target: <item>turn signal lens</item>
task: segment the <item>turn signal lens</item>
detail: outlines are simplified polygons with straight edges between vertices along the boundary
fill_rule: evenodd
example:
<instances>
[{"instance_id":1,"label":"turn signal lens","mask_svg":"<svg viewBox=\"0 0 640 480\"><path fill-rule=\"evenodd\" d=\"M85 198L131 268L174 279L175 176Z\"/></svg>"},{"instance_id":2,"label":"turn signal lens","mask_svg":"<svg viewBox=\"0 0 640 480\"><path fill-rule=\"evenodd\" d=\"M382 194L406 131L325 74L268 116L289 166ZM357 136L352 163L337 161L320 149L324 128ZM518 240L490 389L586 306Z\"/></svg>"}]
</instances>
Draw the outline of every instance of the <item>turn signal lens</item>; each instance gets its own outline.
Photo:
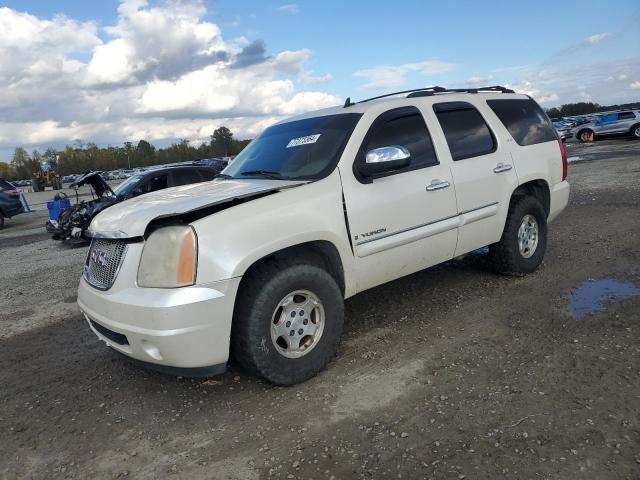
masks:
<instances>
[{"instance_id":1,"label":"turn signal lens","mask_svg":"<svg viewBox=\"0 0 640 480\"><path fill-rule=\"evenodd\" d=\"M139 287L162 288L173 288L193 285L196 279L197 261L197 238L194 230L189 226L167 226L154 231L146 240L138 270L137 281Z\"/></svg>"},{"instance_id":2,"label":"turn signal lens","mask_svg":"<svg viewBox=\"0 0 640 480\"><path fill-rule=\"evenodd\" d=\"M177 285L192 285L195 281L195 276L196 244L195 235L191 229L183 238L180 248L180 252L177 276Z\"/></svg>"}]
</instances>

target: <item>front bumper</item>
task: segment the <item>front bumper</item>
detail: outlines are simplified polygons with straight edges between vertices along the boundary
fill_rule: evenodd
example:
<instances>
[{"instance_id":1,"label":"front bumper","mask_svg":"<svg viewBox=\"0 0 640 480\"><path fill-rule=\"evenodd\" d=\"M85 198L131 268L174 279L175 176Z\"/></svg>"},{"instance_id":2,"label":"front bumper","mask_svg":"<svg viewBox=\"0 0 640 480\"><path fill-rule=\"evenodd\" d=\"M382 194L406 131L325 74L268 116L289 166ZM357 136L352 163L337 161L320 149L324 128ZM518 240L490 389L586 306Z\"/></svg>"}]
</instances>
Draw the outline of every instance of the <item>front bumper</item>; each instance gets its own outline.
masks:
<instances>
[{"instance_id":1,"label":"front bumper","mask_svg":"<svg viewBox=\"0 0 640 480\"><path fill-rule=\"evenodd\" d=\"M229 353L229 343L234 302L240 278L236 278L204 285L172 289L130 287L104 291L96 290L82 278L78 290L78 303L93 332L111 348L133 359L158 366L185 369L200 369L204 371L209 367L227 364Z\"/></svg>"}]
</instances>

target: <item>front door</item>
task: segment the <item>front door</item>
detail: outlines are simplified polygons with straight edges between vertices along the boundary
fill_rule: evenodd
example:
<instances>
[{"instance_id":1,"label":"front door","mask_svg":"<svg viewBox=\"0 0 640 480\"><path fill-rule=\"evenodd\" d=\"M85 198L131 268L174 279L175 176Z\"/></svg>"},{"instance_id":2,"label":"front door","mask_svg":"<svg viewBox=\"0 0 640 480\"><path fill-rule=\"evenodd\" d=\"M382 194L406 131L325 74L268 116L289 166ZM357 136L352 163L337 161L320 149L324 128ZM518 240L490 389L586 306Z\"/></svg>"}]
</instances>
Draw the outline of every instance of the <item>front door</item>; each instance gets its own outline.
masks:
<instances>
[{"instance_id":1,"label":"front door","mask_svg":"<svg viewBox=\"0 0 640 480\"><path fill-rule=\"evenodd\" d=\"M356 257L358 290L362 290L411 273L452 258L457 240L457 226L455 188L449 167L440 163L435 153L429 132L420 111L415 107L402 107L382 113L373 123L363 140L352 172L341 172L348 223ZM410 166L380 175L374 178L360 178L355 167L359 162L363 162L367 151L388 146L403 146L410 152Z\"/></svg>"}]
</instances>

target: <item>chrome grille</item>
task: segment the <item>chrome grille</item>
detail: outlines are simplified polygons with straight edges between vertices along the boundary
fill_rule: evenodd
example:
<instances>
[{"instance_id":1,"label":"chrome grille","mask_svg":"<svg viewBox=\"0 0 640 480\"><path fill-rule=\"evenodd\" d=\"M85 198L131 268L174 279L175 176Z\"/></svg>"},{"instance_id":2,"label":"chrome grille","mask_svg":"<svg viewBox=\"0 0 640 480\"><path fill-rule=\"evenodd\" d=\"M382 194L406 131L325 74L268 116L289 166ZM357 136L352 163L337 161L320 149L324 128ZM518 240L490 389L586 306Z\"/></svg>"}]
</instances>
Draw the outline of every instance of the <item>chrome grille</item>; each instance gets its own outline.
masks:
<instances>
[{"instance_id":1,"label":"chrome grille","mask_svg":"<svg viewBox=\"0 0 640 480\"><path fill-rule=\"evenodd\" d=\"M103 290L107 290L113 285L120 267L126 251L127 243L121 240L97 239L94 238L90 247L85 266L83 275L87 282L96 288Z\"/></svg>"}]
</instances>

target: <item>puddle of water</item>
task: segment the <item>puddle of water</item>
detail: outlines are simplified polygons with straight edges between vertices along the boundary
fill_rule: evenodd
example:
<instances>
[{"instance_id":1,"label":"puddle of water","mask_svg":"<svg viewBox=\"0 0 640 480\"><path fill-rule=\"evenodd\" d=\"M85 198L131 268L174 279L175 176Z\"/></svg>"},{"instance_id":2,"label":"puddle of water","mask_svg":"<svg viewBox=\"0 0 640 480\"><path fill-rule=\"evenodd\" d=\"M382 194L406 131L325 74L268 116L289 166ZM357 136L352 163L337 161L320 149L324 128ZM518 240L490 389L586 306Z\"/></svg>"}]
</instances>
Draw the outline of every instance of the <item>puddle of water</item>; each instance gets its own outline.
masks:
<instances>
[{"instance_id":1,"label":"puddle of water","mask_svg":"<svg viewBox=\"0 0 640 480\"><path fill-rule=\"evenodd\" d=\"M634 296L640 296L640 288L631 283L612 279L603 279L599 280L591 280L584 282L577 287L573 289L570 295L570 301L573 317L578 319L592 313L605 310L607 301L621 299Z\"/></svg>"}]
</instances>

